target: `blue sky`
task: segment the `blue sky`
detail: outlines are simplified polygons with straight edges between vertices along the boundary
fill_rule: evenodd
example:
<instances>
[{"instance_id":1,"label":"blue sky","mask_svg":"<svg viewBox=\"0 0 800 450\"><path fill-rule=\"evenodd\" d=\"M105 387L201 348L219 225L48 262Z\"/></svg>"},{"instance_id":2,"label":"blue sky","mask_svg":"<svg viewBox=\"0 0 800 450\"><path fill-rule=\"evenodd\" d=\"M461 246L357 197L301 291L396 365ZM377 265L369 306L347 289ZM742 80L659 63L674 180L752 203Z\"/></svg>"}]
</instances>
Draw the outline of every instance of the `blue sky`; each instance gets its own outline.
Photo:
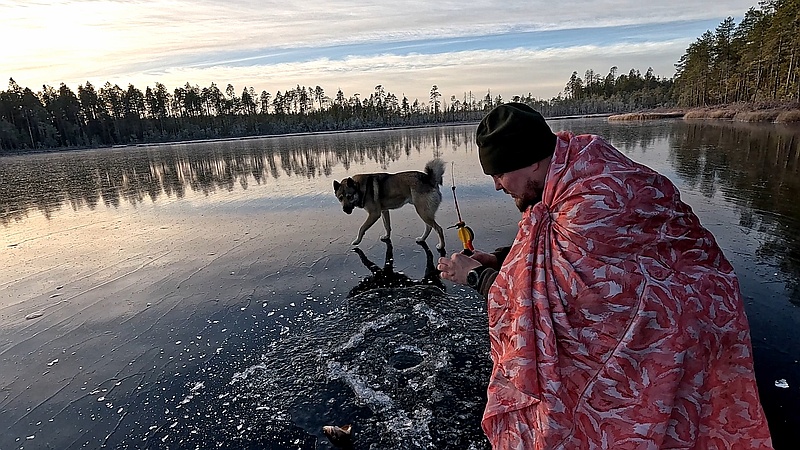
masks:
<instances>
[{"instance_id":1,"label":"blue sky","mask_svg":"<svg viewBox=\"0 0 800 450\"><path fill-rule=\"evenodd\" d=\"M357 93L367 97L379 83L389 92L426 102L432 85L437 85L445 100L469 92L481 98L489 91L504 98L531 93L538 98L551 98L561 91L574 70L582 77L588 68L605 75L613 65L622 73L652 67L657 76L673 77L675 64L691 43L731 15L737 22L757 1L722 1L676 0L666 2L607 0L561 2L549 1L444 0L440 1L331 0L323 1L229 0L225 2L182 0L159 1L129 0L0 1L0 76L38 91L44 83L56 87L62 82L74 89L88 81L100 87L107 81L125 88L130 83L142 90L160 81L171 90L188 82L200 86L233 84L238 95L245 86L272 93L296 86L321 86L331 98L339 88L348 96Z\"/></svg>"}]
</instances>

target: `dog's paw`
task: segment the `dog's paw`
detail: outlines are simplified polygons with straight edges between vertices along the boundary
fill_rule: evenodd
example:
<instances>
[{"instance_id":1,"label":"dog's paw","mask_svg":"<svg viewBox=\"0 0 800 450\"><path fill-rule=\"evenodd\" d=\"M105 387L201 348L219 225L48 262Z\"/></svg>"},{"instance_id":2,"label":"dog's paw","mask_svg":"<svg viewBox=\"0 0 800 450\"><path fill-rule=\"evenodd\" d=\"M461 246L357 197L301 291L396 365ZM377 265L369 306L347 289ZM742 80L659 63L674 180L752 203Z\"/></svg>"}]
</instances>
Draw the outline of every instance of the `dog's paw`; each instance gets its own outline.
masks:
<instances>
[{"instance_id":1,"label":"dog's paw","mask_svg":"<svg viewBox=\"0 0 800 450\"><path fill-rule=\"evenodd\" d=\"M425 242L426 238L424 236L420 236L415 239L415 241L417 244L421 244L421 243Z\"/></svg>"},{"instance_id":2,"label":"dog's paw","mask_svg":"<svg viewBox=\"0 0 800 450\"><path fill-rule=\"evenodd\" d=\"M386 242L391 240L390 235L383 235L385 236L381 236L380 239L381 241Z\"/></svg>"}]
</instances>

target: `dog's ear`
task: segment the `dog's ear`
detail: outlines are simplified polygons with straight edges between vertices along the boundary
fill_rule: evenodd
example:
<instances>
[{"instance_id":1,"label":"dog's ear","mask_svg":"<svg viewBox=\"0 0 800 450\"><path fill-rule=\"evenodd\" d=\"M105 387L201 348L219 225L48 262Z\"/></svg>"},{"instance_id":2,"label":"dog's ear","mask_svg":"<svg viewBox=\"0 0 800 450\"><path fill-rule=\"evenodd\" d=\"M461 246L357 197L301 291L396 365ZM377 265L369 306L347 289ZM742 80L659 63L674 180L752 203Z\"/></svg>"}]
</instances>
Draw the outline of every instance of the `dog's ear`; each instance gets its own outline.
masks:
<instances>
[{"instance_id":1,"label":"dog's ear","mask_svg":"<svg viewBox=\"0 0 800 450\"><path fill-rule=\"evenodd\" d=\"M339 189L340 183L338 181L334 180L333 183L333 187L334 191L337 191Z\"/></svg>"},{"instance_id":2,"label":"dog's ear","mask_svg":"<svg viewBox=\"0 0 800 450\"><path fill-rule=\"evenodd\" d=\"M349 188L355 187L355 183L353 179L349 177L345 180L347 185Z\"/></svg>"}]
</instances>

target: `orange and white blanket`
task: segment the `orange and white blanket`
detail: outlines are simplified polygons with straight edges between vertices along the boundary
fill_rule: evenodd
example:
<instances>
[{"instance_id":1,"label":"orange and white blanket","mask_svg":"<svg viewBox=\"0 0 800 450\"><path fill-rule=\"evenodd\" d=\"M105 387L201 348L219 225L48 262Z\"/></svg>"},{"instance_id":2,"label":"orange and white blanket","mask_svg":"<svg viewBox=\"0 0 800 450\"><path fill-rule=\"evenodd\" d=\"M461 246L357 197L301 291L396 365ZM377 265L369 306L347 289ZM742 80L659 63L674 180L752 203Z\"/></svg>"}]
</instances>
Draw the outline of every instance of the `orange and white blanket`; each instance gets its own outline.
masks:
<instances>
[{"instance_id":1,"label":"orange and white blanket","mask_svg":"<svg viewBox=\"0 0 800 450\"><path fill-rule=\"evenodd\" d=\"M750 335L736 274L713 238L667 178L627 158L600 137L560 132L541 202L525 212L519 225L519 232L488 297L491 354L494 363L482 425L494 449L771 449L771 441L755 383Z\"/></svg>"}]
</instances>

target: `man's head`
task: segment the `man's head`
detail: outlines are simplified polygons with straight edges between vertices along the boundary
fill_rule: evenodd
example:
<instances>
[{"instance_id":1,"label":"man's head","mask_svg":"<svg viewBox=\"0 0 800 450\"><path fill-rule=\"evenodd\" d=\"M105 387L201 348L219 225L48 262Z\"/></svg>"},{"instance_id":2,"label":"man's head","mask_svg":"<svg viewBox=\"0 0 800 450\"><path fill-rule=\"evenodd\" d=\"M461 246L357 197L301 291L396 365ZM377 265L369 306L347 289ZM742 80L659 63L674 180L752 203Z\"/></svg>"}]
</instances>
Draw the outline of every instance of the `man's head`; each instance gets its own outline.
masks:
<instances>
[{"instance_id":1,"label":"man's head","mask_svg":"<svg viewBox=\"0 0 800 450\"><path fill-rule=\"evenodd\" d=\"M502 190L513 198L520 212L524 212L527 208L536 204L541 201L544 189L544 185L551 157L548 157L531 165L513 171L492 175L494 185L496 190Z\"/></svg>"},{"instance_id":2,"label":"man's head","mask_svg":"<svg viewBox=\"0 0 800 450\"><path fill-rule=\"evenodd\" d=\"M525 104L517 103L507 103L496 107L483 118L476 131L476 141L479 148L479 156L482 167L485 173L492 176L497 190L501 189L513 197L519 209L523 211L528 207L540 201L550 160L555 148L557 138L545 121L542 115Z\"/></svg>"}]
</instances>

